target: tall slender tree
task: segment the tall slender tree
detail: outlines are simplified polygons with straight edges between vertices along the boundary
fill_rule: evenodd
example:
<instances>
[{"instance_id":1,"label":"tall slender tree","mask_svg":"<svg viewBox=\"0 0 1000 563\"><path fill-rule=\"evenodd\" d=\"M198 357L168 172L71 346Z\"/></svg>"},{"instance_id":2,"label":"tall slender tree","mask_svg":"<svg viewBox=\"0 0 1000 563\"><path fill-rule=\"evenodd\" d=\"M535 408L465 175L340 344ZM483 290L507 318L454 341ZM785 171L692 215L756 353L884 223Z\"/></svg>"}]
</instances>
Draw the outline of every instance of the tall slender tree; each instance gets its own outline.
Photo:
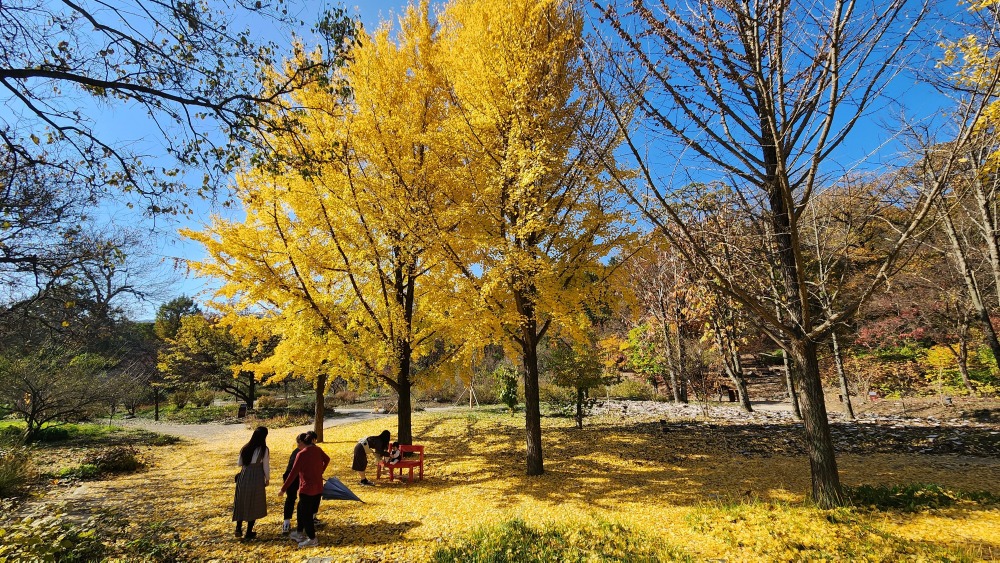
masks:
<instances>
[{"instance_id":1,"label":"tall slender tree","mask_svg":"<svg viewBox=\"0 0 1000 563\"><path fill-rule=\"evenodd\" d=\"M669 236L682 239L688 261L710 263L713 283L744 307L793 361L812 476L812 497L822 507L844 502L819 374L816 345L838 324L850 318L860 304L894 270L900 251L929 211L933 196L908 203L910 219L876 270L853 299L830 314L817 314L810 295L801 231L802 213L828 174L828 165L865 115L876 106L904 60L918 45L912 40L915 27L922 21L926 9L900 0L865 8L851 1L837 1L818 10L814 3L792 0L769 2L629 2L593 1L612 33L605 45L620 52L607 67L594 65L594 73L608 103L623 99L636 102L645 135L630 134L628 146L642 174L647 192L634 194L633 201L646 218ZM745 198L752 222L768 227L771 253L760 260L775 265L778 303L744 283L711 266L712 249L700 245L681 220L670 179L663 176L662 160L680 155L690 162L683 180L723 180ZM626 132L635 126L627 112L619 122ZM962 130L956 142L965 143L969 131Z\"/></svg>"},{"instance_id":2,"label":"tall slender tree","mask_svg":"<svg viewBox=\"0 0 1000 563\"><path fill-rule=\"evenodd\" d=\"M583 18L575 3L562 0L456 0L447 5L441 17L443 50L440 64L448 79L454 122L452 130L463 161L468 163L458 179L468 188L460 205L465 219L445 245L469 295L485 308L496 335L517 350L524 378L527 473L535 476L544 473L539 398L538 344L555 323L567 331L588 325L584 304L590 291L600 291L605 262L620 242L618 199L600 166L611 159L619 138L603 116L604 106L584 82L581 65Z\"/></svg>"},{"instance_id":3,"label":"tall slender tree","mask_svg":"<svg viewBox=\"0 0 1000 563\"><path fill-rule=\"evenodd\" d=\"M280 337L274 356L256 366L281 378L297 374L315 382L318 410L327 384L337 374L356 381L377 378L398 393L398 433L401 443L412 443L411 387L415 377L441 363L416 359L449 359L434 347L445 339L446 332L461 325L461 311L448 310L452 285L436 240L436 225L454 223L451 189L454 154L444 131L446 92L434 62L437 41L427 3L407 10L395 39L387 26L360 40L343 72L327 85L303 88L296 96L302 130L272 139L280 153L260 157L263 164L242 175L236 189L248 217L241 222L216 219L206 231L187 234L205 245L211 258L195 267L201 272L225 280L221 294L230 300L221 304L237 332L252 334L262 330ZM263 306L263 314L248 314Z\"/></svg>"}]
</instances>

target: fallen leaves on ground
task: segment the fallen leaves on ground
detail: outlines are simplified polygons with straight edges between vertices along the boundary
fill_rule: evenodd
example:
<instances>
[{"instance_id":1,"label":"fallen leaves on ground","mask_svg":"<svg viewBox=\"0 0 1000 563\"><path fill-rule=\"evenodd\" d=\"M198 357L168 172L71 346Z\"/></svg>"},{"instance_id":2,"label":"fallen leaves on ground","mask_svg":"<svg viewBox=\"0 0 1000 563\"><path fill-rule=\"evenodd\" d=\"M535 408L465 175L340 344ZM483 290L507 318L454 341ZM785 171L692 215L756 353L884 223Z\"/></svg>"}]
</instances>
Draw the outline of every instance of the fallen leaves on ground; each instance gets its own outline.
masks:
<instances>
[{"instance_id":1,"label":"fallen leaves on ground","mask_svg":"<svg viewBox=\"0 0 1000 563\"><path fill-rule=\"evenodd\" d=\"M366 502L322 501L320 546L301 550L280 534L282 498L277 484L293 443L294 429L272 429L268 437L272 463L269 515L257 525L258 540L241 544L232 534L233 463L242 442L191 442L151 449L152 467L147 471L51 492L75 503L81 512L110 508L127 514L133 525L167 520L180 531L192 558L207 561L303 561L310 557L326 557L333 561L425 561L440 546L457 541L478 528L518 518L533 526L592 526L596 521L621 524L659 548L664 559L681 556L699 560L754 561L794 561L823 558L882 561L947 557L948 549L961 548L979 558L1000 557L1000 508L993 506L963 505L914 513L883 512L860 508L819 511L803 499L810 486L808 459L801 453L795 424L706 424L693 420L593 420L581 431L565 418L543 418L545 475L526 477L523 418L484 410L460 409L413 415L414 442L426 445L426 478L410 483L380 479L375 487L361 487L349 464L356 439L394 426L392 418L328 428L322 448L333 458L326 476L336 475ZM858 446L837 457L844 484L939 483L954 490L1000 492L1000 461L995 450L976 457L902 449L893 454L880 447L863 447L868 431L857 433Z\"/></svg>"}]
</instances>

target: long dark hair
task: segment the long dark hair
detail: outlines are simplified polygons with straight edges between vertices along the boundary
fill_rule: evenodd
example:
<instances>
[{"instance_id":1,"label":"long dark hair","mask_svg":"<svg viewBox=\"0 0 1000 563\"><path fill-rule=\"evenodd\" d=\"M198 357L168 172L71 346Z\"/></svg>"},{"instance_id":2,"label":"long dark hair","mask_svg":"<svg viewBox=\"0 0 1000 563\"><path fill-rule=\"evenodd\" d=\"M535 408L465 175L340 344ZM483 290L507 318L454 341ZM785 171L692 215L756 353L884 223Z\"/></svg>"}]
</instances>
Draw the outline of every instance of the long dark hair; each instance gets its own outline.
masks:
<instances>
[{"instance_id":1,"label":"long dark hair","mask_svg":"<svg viewBox=\"0 0 1000 563\"><path fill-rule=\"evenodd\" d=\"M263 448L264 452L268 450L266 443L266 438L268 431L266 427L260 426L254 430L248 442L244 445L240 451L240 458L243 465L250 465L254 451L259 448Z\"/></svg>"}]
</instances>

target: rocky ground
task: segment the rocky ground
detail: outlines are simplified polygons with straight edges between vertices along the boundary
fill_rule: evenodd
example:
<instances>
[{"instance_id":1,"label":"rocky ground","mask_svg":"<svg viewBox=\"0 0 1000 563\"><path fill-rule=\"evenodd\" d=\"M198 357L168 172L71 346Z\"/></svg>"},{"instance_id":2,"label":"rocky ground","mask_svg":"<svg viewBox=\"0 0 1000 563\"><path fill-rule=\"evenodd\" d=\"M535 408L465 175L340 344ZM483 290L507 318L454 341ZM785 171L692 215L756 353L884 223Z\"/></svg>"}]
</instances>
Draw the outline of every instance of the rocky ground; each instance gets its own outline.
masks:
<instances>
[{"instance_id":1,"label":"rocky ground","mask_svg":"<svg viewBox=\"0 0 1000 563\"><path fill-rule=\"evenodd\" d=\"M673 439L692 439L716 446L732 454L750 457L768 457L776 455L799 455L805 453L802 424L793 416L789 403L768 403L754 404L755 412L748 413L731 403L713 403L703 405L642 401L602 401L595 405L591 413L593 422L621 424L636 432L670 435ZM1000 459L1000 402L985 401L966 408L960 403L944 409L926 408L920 410L915 402L909 412L934 412L937 416L905 416L896 408L881 405L877 408L862 408L855 422L838 412L830 413L831 432L837 452L856 454L884 453L949 454Z\"/></svg>"}]
</instances>

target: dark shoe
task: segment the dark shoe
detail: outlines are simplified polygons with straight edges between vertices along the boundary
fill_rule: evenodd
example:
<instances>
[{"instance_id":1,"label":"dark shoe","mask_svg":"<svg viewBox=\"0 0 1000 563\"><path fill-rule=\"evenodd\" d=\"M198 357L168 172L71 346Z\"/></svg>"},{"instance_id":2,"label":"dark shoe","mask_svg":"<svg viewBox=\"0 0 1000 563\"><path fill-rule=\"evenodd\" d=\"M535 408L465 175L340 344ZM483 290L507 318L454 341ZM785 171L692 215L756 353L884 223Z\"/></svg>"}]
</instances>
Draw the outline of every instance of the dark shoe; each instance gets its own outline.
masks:
<instances>
[{"instance_id":1,"label":"dark shoe","mask_svg":"<svg viewBox=\"0 0 1000 563\"><path fill-rule=\"evenodd\" d=\"M243 537L243 533L242 526L238 526L235 530L235 537L237 538L241 538Z\"/></svg>"},{"instance_id":2,"label":"dark shoe","mask_svg":"<svg viewBox=\"0 0 1000 563\"><path fill-rule=\"evenodd\" d=\"M245 542L246 541L250 541L256 538L257 537L257 533L252 531L247 531L244 537Z\"/></svg>"},{"instance_id":3,"label":"dark shoe","mask_svg":"<svg viewBox=\"0 0 1000 563\"><path fill-rule=\"evenodd\" d=\"M362 479L360 482L361 485L368 486L374 486L374 483L370 481L367 479Z\"/></svg>"}]
</instances>

